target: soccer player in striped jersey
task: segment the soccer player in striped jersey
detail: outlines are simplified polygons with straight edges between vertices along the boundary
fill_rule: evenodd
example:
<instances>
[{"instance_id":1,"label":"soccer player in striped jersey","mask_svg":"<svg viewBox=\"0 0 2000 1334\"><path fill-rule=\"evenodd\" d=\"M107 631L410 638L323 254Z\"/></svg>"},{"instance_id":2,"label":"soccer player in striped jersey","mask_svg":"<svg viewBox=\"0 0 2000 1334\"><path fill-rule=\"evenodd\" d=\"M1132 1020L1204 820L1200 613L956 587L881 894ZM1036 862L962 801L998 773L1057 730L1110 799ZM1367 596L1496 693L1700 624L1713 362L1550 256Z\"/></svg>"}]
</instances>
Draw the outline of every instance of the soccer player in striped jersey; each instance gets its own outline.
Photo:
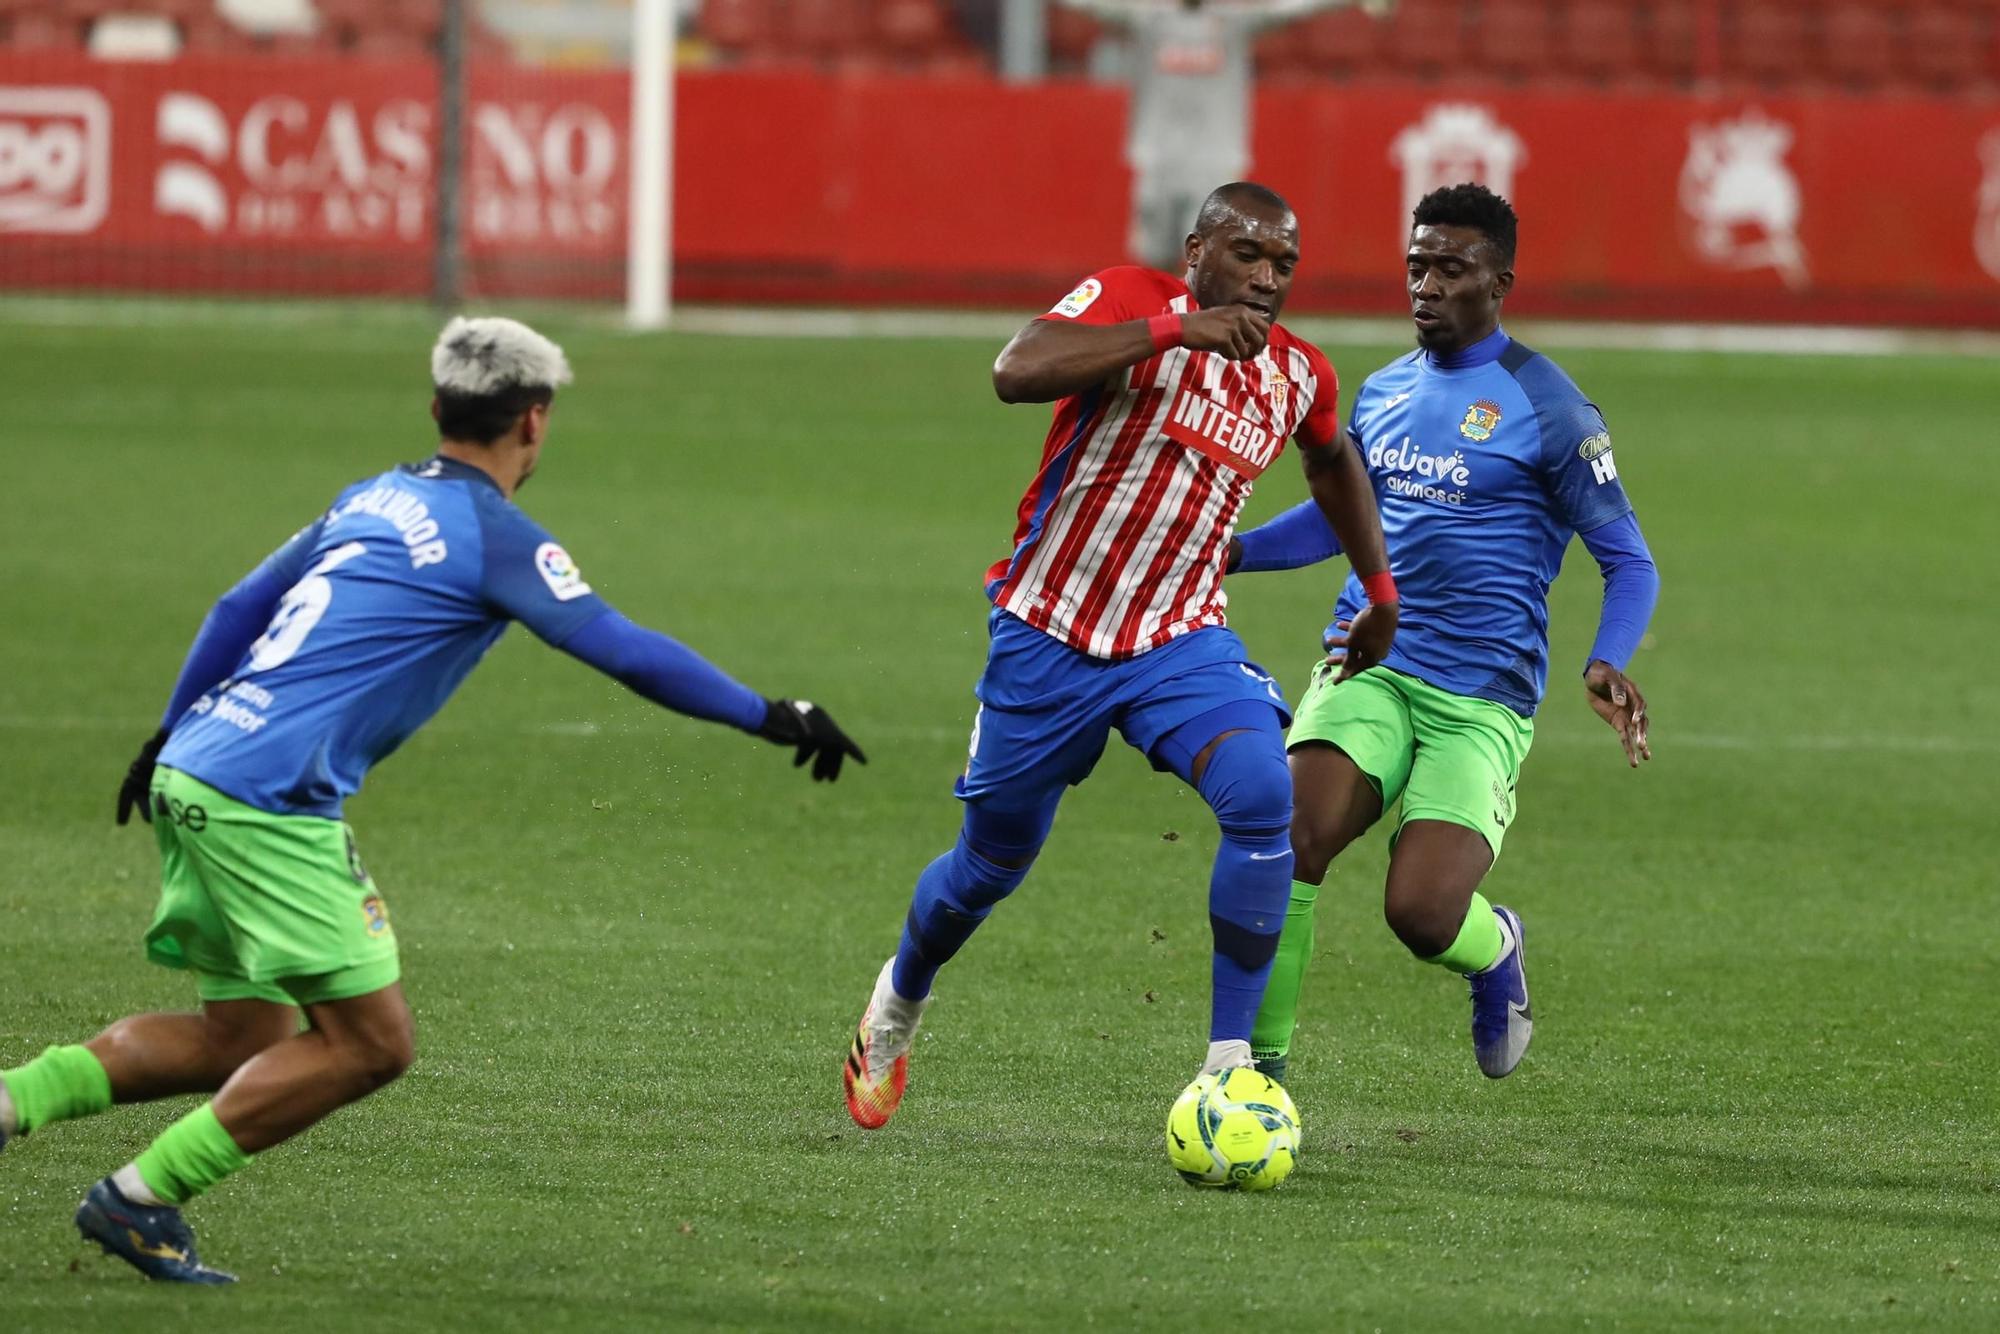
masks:
<instances>
[{"instance_id":1,"label":"soccer player in striped jersey","mask_svg":"<svg viewBox=\"0 0 2000 1334\"><path fill-rule=\"evenodd\" d=\"M1631 767L1650 758L1646 699L1623 671L1642 638L1658 594L1658 575L1617 472L1605 418L1559 367L1500 328L1501 303L1512 288L1518 221L1510 204L1480 185L1455 185L1428 194L1416 206L1405 266L1418 349L1370 376L1355 397L1348 430L1378 493L1404 595L1402 630L1386 660L1347 680L1346 624L1366 604L1360 580L1349 578L1289 737L1295 792L1295 883L1278 959L1252 1039L1260 1070L1284 1078L1303 973L1312 951L1315 902L1330 861L1398 804L1384 903L1386 921L1414 956L1469 979L1474 1058L1484 1075L1500 1079L1515 1070L1533 1035L1520 916L1489 902L1479 890L1516 815L1516 787L1548 676L1547 595L1572 536L1579 534L1605 580L1598 632L1581 676L1587 702L1616 732ZM1327 558L1340 548L1320 514L1302 505L1237 538L1230 560L1235 570L1291 568Z\"/></svg>"},{"instance_id":2,"label":"soccer player in striped jersey","mask_svg":"<svg viewBox=\"0 0 2000 1334\"><path fill-rule=\"evenodd\" d=\"M1213 809L1223 833L1208 892L1214 945L1207 1072L1251 1063L1251 1025L1270 972L1290 881L1291 794L1282 737L1289 714L1282 692L1225 623L1221 573L1234 522L1252 485L1291 437L1298 440L1312 496L1366 582L1369 604L1352 618L1349 675L1380 661L1394 640L1397 610L1374 496L1359 458L1339 433L1336 376L1323 355L1276 323L1299 260L1297 221L1284 201L1265 187L1238 181L1209 195L1186 242L1184 278L1127 266L1095 273L1007 344L994 366L994 389L1005 402L1056 402L1038 473L1020 502L1012 552L987 572L990 644L966 770L954 787L965 808L961 837L919 877L896 955L881 968L842 1073L849 1112L864 1129L885 1125L904 1095L909 1050L938 971L1025 876L1048 834L1063 791L1088 776L1114 728L1155 765L1194 787Z\"/></svg>"},{"instance_id":3,"label":"soccer player in striped jersey","mask_svg":"<svg viewBox=\"0 0 2000 1334\"><path fill-rule=\"evenodd\" d=\"M431 718L512 621L662 706L786 745L824 781L861 753L822 710L803 700L766 700L672 639L628 621L591 588L563 548L512 502L542 455L555 390L571 379L561 348L515 320L453 319L432 351L437 454L357 483L216 603L187 657L156 735L145 744L120 787L118 824L136 812L152 824L162 857L162 896L145 944L153 962L194 973L201 1011L131 1015L82 1045L58 1046L0 1076L0 1148L16 1136L123 1104L197 1092L217 1095L168 1127L136 1160L91 1188L75 1216L83 1235L155 1279L216 1285L233 1277L202 1263L179 1207L280 1142L399 1077L413 1057L414 1039L388 907L362 864L341 810L367 772Z\"/></svg>"}]
</instances>

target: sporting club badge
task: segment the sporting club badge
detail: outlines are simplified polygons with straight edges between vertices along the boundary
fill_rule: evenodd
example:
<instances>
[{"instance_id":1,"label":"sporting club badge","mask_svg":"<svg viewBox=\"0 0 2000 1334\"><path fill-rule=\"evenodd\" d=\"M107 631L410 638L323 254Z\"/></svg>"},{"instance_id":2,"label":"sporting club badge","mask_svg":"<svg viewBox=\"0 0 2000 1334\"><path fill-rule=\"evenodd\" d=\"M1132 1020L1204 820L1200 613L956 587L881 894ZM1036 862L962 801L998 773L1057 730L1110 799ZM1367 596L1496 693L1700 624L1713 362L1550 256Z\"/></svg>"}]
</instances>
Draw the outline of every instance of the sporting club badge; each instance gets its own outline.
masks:
<instances>
[{"instance_id":1,"label":"sporting club badge","mask_svg":"<svg viewBox=\"0 0 2000 1334\"><path fill-rule=\"evenodd\" d=\"M1490 439L1502 416L1500 405L1489 400L1479 400L1469 407L1459 427L1460 433L1466 438L1475 442L1483 442Z\"/></svg>"},{"instance_id":2,"label":"sporting club badge","mask_svg":"<svg viewBox=\"0 0 2000 1334\"><path fill-rule=\"evenodd\" d=\"M1266 390L1270 405L1270 422L1282 424L1286 418L1286 411L1291 381L1281 372L1271 368L1267 377Z\"/></svg>"}]
</instances>

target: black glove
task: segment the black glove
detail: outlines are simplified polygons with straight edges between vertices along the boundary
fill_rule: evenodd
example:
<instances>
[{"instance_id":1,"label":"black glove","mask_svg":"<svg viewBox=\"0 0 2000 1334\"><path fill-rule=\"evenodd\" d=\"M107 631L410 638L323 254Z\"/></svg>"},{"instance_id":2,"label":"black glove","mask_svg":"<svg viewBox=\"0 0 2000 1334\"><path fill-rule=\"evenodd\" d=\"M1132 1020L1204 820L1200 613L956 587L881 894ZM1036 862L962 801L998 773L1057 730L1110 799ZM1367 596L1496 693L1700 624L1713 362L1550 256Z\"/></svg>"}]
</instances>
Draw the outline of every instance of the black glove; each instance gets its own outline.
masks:
<instances>
[{"instance_id":1,"label":"black glove","mask_svg":"<svg viewBox=\"0 0 2000 1334\"><path fill-rule=\"evenodd\" d=\"M866 756L823 709L805 700L767 699L767 715L756 735L777 744L795 746L797 751L793 766L800 767L814 759L812 774L815 781L832 781L838 778L845 755L852 755L857 762L866 764Z\"/></svg>"},{"instance_id":2,"label":"black glove","mask_svg":"<svg viewBox=\"0 0 2000 1334\"><path fill-rule=\"evenodd\" d=\"M131 763L119 791L116 820L119 826L125 826L135 809L147 823L151 823L150 790L157 759L170 734L168 727L162 727L144 743L136 759Z\"/></svg>"}]
</instances>

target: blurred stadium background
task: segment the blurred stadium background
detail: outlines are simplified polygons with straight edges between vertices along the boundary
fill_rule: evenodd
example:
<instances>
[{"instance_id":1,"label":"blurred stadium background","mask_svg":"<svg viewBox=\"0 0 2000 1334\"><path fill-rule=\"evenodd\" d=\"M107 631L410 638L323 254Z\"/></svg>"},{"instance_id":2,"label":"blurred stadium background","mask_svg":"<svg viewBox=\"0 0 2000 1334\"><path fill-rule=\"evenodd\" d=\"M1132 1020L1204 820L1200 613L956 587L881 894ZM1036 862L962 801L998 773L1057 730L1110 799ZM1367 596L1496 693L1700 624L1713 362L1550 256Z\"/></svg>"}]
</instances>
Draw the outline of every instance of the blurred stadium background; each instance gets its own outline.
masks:
<instances>
[{"instance_id":1,"label":"blurred stadium background","mask_svg":"<svg viewBox=\"0 0 2000 1334\"><path fill-rule=\"evenodd\" d=\"M1389 314L1399 308L1393 255L1409 201L1432 183L1473 176L1509 193L1529 220L1517 313L1652 319L2000 326L2000 6L1977 0L1404 0L1381 12L1336 8L1258 33L1252 173L1294 199L1309 251L1294 309ZM0 290L618 299L626 293L633 155L630 0L0 0ZM1031 307L1125 249L1131 180L1122 144L1134 50L1124 27L1051 0L662 0L671 10L674 295L691 301Z\"/></svg>"},{"instance_id":2,"label":"blurred stadium background","mask_svg":"<svg viewBox=\"0 0 2000 1334\"><path fill-rule=\"evenodd\" d=\"M1127 248L1130 46L1117 27L1039 0L703 0L672 11L672 329L630 334L634 8L607 0L0 0L0 761L0 1062L190 995L136 952L159 874L150 837L110 825L115 788L212 600L348 481L429 449L424 359L447 304L527 316L566 345L578 373L527 508L570 546L600 592L766 692L811 692L871 754L833 789L798 781L780 752L660 711L517 632L348 808L402 935L421 1054L410 1077L268 1157L198 1208L205 1255L247 1275L227 1306L177 1302L75 1248L74 1200L187 1104L128 1109L11 1146L0 1164L0 1301L22 1331L257 1328L412 1330L1172 1328L1206 1317L1269 1329L2000 1329L1992 770L2000 739L2000 567L1978 557L2000 490L1980 443L2000 413L2000 6L1983 0L1405 0L1383 15L1336 9L1259 35L1251 169L1300 208L1307 253L1287 320L1326 345L1346 391L1409 344L1399 262L1413 192L1472 176L1514 197L1525 219L1510 328L1554 354L1605 409L1665 590L1633 674L1649 693L1658 759L1636 775L1564 678L1588 648L1599 584L1580 554L1552 592L1552 687L1492 897L1521 907L1536 938L1536 1049L1504 1085L1480 1079L1465 1048L1464 988L1414 966L1380 922L1381 837L1350 850L1328 886L1293 1074L1308 1156L1268 1200L1195 1195L1165 1167L1159 1130L1206 1016L1208 817L1120 746L1070 799L1036 875L946 976L894 1130L863 1137L841 1111L836 1069L920 865L949 842L984 640L978 574L1002 550L1046 415L996 403L986 374L1001 338ZM1236 587L1231 622L1295 697L1317 652L1337 563ZM1245 522L1273 515L1305 490L1288 464L1263 478Z\"/></svg>"}]
</instances>

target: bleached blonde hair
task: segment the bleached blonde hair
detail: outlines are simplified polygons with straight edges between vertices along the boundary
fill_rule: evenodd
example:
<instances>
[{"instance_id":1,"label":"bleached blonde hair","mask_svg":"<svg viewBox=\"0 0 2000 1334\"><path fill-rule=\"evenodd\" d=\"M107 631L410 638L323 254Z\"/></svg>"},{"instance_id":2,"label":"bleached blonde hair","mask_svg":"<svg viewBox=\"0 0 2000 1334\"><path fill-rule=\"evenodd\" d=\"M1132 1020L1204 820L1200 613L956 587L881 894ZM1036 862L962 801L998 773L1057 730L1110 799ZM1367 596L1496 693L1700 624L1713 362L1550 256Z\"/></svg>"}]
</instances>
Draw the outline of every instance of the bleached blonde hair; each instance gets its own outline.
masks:
<instances>
[{"instance_id":1,"label":"bleached blonde hair","mask_svg":"<svg viewBox=\"0 0 2000 1334\"><path fill-rule=\"evenodd\" d=\"M451 318L441 333L431 353L432 382L438 391L457 395L486 396L518 389L551 390L572 382L572 373L561 347L523 323L504 317L458 317Z\"/></svg>"}]
</instances>

